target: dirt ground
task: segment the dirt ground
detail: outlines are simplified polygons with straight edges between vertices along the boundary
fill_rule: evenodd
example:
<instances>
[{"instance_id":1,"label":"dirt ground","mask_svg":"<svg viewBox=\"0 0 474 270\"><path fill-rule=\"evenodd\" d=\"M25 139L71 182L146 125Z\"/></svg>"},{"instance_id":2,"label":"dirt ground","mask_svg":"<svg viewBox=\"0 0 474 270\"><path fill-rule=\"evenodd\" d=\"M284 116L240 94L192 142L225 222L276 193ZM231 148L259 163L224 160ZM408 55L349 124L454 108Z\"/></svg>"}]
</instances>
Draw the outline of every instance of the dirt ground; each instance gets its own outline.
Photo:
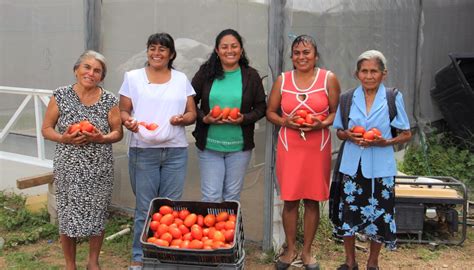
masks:
<instances>
[{"instance_id":1,"label":"dirt ground","mask_svg":"<svg viewBox=\"0 0 474 270\"><path fill-rule=\"evenodd\" d=\"M380 257L380 269L474 269L474 228L468 227L467 237L462 246L451 246L441 245L437 246L412 244L399 244L398 249L394 251L383 250ZM7 266L6 255L9 254L19 253L31 254L35 260L42 263L41 265L50 265L49 269L62 269L64 266L61 248L59 241L41 241L37 243L23 246L12 249L3 250L0 254L0 269L24 269L11 264ZM315 256L321 264L321 269L336 269L344 260L343 248L341 244L335 244L330 240L326 243L316 243L313 248ZM246 243L246 252L245 269L274 269L274 265L270 262L269 255L263 252L257 245L250 243ZM103 269L127 269L129 257L117 254L113 251L104 246L101 256L101 264ZM80 244L83 248L79 247L78 256L77 260L79 269L85 269L85 265L87 257L86 247L87 243L85 242ZM368 253L361 250L357 250L357 259L359 263L360 269L365 269L365 263ZM368 243L358 243L362 247L366 247ZM292 266L291 269L304 269L297 266ZM30 269L39 270L38 266Z\"/></svg>"}]
</instances>

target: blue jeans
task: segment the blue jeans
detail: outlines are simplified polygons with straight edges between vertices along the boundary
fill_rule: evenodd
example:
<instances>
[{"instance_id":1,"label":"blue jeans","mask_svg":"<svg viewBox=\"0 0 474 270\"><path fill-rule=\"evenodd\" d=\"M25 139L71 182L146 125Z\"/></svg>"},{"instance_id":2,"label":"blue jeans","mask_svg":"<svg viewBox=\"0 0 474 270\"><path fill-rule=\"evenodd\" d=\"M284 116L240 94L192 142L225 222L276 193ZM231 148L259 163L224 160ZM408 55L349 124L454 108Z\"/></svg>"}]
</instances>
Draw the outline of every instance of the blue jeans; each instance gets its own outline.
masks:
<instances>
[{"instance_id":1,"label":"blue jeans","mask_svg":"<svg viewBox=\"0 0 474 270\"><path fill-rule=\"evenodd\" d=\"M245 175L251 156L251 150L246 151L228 152L220 152L211 150L207 150L202 151L198 149L198 153L200 168L201 183L202 201L219 202L229 200L240 200L240 195L243 185Z\"/></svg>"},{"instance_id":2,"label":"blue jeans","mask_svg":"<svg viewBox=\"0 0 474 270\"><path fill-rule=\"evenodd\" d=\"M179 200L182 196L187 166L188 150L186 147L169 148L139 148L131 147L129 153L129 170L131 185L133 191L136 197L136 204L134 222L134 230L132 250L132 261L138 262L142 262L143 252L140 241L141 235L149 208L151 200L157 197L166 197L175 200Z\"/></svg>"}]
</instances>

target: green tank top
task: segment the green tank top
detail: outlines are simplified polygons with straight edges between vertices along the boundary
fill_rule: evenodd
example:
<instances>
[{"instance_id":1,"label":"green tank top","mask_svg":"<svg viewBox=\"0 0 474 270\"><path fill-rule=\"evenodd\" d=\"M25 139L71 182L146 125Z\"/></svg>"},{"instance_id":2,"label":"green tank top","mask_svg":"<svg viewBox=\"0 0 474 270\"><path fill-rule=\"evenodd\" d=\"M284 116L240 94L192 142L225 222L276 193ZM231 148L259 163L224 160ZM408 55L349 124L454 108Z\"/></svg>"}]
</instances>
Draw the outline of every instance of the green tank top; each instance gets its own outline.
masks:
<instances>
[{"instance_id":1,"label":"green tank top","mask_svg":"<svg viewBox=\"0 0 474 270\"><path fill-rule=\"evenodd\" d=\"M219 79L214 80L211 89L209 97L209 103L211 109L216 105L218 105L223 109L227 107L231 108L239 108L240 111L242 99L242 76L240 66L238 69L224 73L224 78L219 80ZM206 149L223 152L227 152L242 151L244 144L242 131L240 125L222 124L210 125L206 143Z\"/></svg>"}]
</instances>

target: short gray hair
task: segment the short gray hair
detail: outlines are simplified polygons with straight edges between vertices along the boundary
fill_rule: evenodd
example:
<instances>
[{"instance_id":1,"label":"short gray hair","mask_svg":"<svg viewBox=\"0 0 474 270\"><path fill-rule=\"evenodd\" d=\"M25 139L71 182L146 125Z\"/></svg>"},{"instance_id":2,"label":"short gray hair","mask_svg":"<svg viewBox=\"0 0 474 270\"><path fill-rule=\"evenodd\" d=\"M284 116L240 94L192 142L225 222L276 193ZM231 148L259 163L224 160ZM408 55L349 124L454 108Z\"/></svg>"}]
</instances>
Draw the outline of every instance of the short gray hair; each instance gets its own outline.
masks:
<instances>
[{"instance_id":1,"label":"short gray hair","mask_svg":"<svg viewBox=\"0 0 474 270\"><path fill-rule=\"evenodd\" d=\"M379 68L382 72L387 70L387 62L385 57L380 51L374 50L370 50L363 52L358 58L356 64L356 73L360 70L361 64L364 60L369 60L374 59L378 62Z\"/></svg>"},{"instance_id":2,"label":"short gray hair","mask_svg":"<svg viewBox=\"0 0 474 270\"><path fill-rule=\"evenodd\" d=\"M95 51L91 50L88 50L81 54L77 60L74 65L73 70L75 72L83 61L88 58L92 58L96 60L101 64L102 68L102 73L101 80L102 82L105 77L107 72L106 60L105 57L101 54Z\"/></svg>"}]
</instances>

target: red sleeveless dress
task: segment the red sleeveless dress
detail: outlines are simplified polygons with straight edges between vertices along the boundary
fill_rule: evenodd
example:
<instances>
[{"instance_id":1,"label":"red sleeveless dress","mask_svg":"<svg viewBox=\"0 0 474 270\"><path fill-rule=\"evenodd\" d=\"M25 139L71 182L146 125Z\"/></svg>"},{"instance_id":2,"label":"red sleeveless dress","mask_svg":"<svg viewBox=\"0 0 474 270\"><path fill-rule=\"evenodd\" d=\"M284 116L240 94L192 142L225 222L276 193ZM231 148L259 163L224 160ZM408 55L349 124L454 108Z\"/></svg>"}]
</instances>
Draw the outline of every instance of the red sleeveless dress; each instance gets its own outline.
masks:
<instances>
[{"instance_id":1,"label":"red sleeveless dress","mask_svg":"<svg viewBox=\"0 0 474 270\"><path fill-rule=\"evenodd\" d=\"M279 132L279 136L276 155L276 173L280 189L280 198L286 201L290 201L304 199L309 199L317 201L323 201L328 199L329 195L329 190L331 163L331 142L329 129L325 129L305 132L306 141L300 137L300 131L289 128L282 127ZM331 72L318 68L313 84L307 89L299 89L295 84L293 71L282 73L281 101L281 110L283 116L288 116L300 109L304 109L315 115L321 114L327 116L329 113L329 103L327 87L327 76Z\"/></svg>"}]
</instances>

